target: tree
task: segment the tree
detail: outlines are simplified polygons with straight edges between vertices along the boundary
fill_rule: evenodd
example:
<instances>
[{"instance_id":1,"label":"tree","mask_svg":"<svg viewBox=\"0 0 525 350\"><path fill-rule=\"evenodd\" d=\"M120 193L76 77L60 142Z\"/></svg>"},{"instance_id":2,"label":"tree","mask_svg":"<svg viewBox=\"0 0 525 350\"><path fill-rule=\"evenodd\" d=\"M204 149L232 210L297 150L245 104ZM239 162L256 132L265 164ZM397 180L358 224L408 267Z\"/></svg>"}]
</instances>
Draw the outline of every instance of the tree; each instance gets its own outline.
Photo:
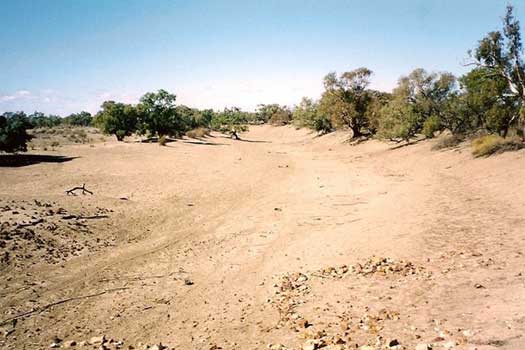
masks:
<instances>
[{"instance_id":1,"label":"tree","mask_svg":"<svg viewBox=\"0 0 525 350\"><path fill-rule=\"evenodd\" d=\"M408 140L418 134L423 132L428 137L432 137L434 132L443 128L442 121L445 116L444 113L449 105L450 98L456 93L456 79L451 73L428 73L424 69L418 68L405 77L401 77L398 83L392 94L392 100L381 111L380 136L392 139L397 139Z\"/></svg>"},{"instance_id":2,"label":"tree","mask_svg":"<svg viewBox=\"0 0 525 350\"><path fill-rule=\"evenodd\" d=\"M20 151L27 151L27 143L32 137L28 135L26 129L30 128L31 126L30 122L24 112L19 112L13 113L7 112L0 116L0 151L8 152L10 153Z\"/></svg>"},{"instance_id":3,"label":"tree","mask_svg":"<svg viewBox=\"0 0 525 350\"><path fill-rule=\"evenodd\" d=\"M368 121L368 129L372 134L376 134L380 126L381 120L381 111L383 107L389 103L392 98L392 94L390 93L373 90L369 90L368 93L370 97L370 100L366 109L365 116Z\"/></svg>"},{"instance_id":4,"label":"tree","mask_svg":"<svg viewBox=\"0 0 525 350\"><path fill-rule=\"evenodd\" d=\"M490 32L479 42L478 46L473 53L469 52L474 61L469 63L486 70L490 76L498 76L507 83L510 93L516 97L520 106L519 112L512 116L509 125L518 122L521 129L519 132L525 142L525 64L523 58L523 47L521 38L519 21L513 16L513 7L509 5L507 7L505 16L503 20L503 27L502 31L494 31Z\"/></svg>"},{"instance_id":5,"label":"tree","mask_svg":"<svg viewBox=\"0 0 525 350\"><path fill-rule=\"evenodd\" d=\"M188 126L178 112L175 103L176 99L176 95L162 89L155 92L149 92L142 96L140 100L140 104L137 106L140 113L140 129L141 133L148 133L152 136L157 135L160 137L165 136L173 136L180 137L188 128Z\"/></svg>"},{"instance_id":6,"label":"tree","mask_svg":"<svg viewBox=\"0 0 525 350\"><path fill-rule=\"evenodd\" d=\"M460 99L461 105L457 107L458 116L456 122L459 120L463 121L467 129L484 128L501 136L506 137L508 131L519 112L520 105L519 100L510 90L509 86L506 80L499 75L492 74L490 70L484 67L478 67L461 77L459 80L461 91Z\"/></svg>"},{"instance_id":7,"label":"tree","mask_svg":"<svg viewBox=\"0 0 525 350\"><path fill-rule=\"evenodd\" d=\"M306 127L317 131L322 134L327 133L332 131L333 129L330 119L323 115L319 112L318 103L307 97L303 97L300 103L295 106L292 117L295 124L302 127Z\"/></svg>"},{"instance_id":8,"label":"tree","mask_svg":"<svg viewBox=\"0 0 525 350\"><path fill-rule=\"evenodd\" d=\"M123 141L124 137L129 136L136 131L138 119L138 113L135 107L131 105L112 101L106 101L101 105L102 110L98 112L94 119L94 124L107 134L111 134L115 135L118 141Z\"/></svg>"},{"instance_id":9,"label":"tree","mask_svg":"<svg viewBox=\"0 0 525 350\"><path fill-rule=\"evenodd\" d=\"M256 120L266 123L268 122L275 125L284 125L289 124L292 120L292 113L288 107L277 104L259 104L256 114Z\"/></svg>"},{"instance_id":10,"label":"tree","mask_svg":"<svg viewBox=\"0 0 525 350\"><path fill-rule=\"evenodd\" d=\"M348 127L352 130L354 138L371 133L368 129L369 123L366 113L368 105L371 99L370 95L367 90L369 84L372 71L366 68L360 68L355 70L341 74L339 79L335 72L329 73L324 79L325 90L321 98L319 108L321 113L329 117L332 124L336 127Z\"/></svg>"},{"instance_id":11,"label":"tree","mask_svg":"<svg viewBox=\"0 0 525 350\"><path fill-rule=\"evenodd\" d=\"M233 107L231 108L226 108L221 112L215 113L211 121L211 125L213 129L218 131L225 132L229 132L233 137L238 138L237 132L247 131L248 113L244 112L238 107Z\"/></svg>"},{"instance_id":12,"label":"tree","mask_svg":"<svg viewBox=\"0 0 525 350\"><path fill-rule=\"evenodd\" d=\"M49 128L60 125L62 121L62 119L58 116L52 115L46 116L44 113L36 111L34 113L28 116L28 118L32 128L42 128L46 127Z\"/></svg>"},{"instance_id":13,"label":"tree","mask_svg":"<svg viewBox=\"0 0 525 350\"><path fill-rule=\"evenodd\" d=\"M92 117L90 113L85 111L83 111L79 113L74 113L64 118L64 123L69 125L80 126L90 126L92 122Z\"/></svg>"}]
</instances>

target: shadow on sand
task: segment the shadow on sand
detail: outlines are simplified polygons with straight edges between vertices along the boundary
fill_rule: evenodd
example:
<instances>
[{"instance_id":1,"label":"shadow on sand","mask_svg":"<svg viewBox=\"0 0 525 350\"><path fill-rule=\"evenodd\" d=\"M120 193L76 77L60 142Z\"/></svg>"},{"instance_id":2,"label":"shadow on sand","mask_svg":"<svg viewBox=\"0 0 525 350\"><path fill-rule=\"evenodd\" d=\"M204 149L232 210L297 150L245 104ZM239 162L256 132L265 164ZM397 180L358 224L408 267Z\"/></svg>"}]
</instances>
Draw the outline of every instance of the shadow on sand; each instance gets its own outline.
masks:
<instances>
[{"instance_id":1,"label":"shadow on sand","mask_svg":"<svg viewBox=\"0 0 525 350\"><path fill-rule=\"evenodd\" d=\"M20 167L27 166L35 164L44 163L62 163L70 161L79 157L72 157L56 155L50 155L28 154L0 154L0 167Z\"/></svg>"},{"instance_id":2,"label":"shadow on sand","mask_svg":"<svg viewBox=\"0 0 525 350\"><path fill-rule=\"evenodd\" d=\"M229 144L219 143L208 142L204 140L196 139L195 140L197 141L182 141L182 143L199 145L216 146L230 146Z\"/></svg>"},{"instance_id":3,"label":"shadow on sand","mask_svg":"<svg viewBox=\"0 0 525 350\"><path fill-rule=\"evenodd\" d=\"M259 140L251 140L240 138L232 141L236 141L239 142L256 143L272 143L271 141ZM227 136L218 136L218 137L226 139L232 139L231 137Z\"/></svg>"}]
</instances>

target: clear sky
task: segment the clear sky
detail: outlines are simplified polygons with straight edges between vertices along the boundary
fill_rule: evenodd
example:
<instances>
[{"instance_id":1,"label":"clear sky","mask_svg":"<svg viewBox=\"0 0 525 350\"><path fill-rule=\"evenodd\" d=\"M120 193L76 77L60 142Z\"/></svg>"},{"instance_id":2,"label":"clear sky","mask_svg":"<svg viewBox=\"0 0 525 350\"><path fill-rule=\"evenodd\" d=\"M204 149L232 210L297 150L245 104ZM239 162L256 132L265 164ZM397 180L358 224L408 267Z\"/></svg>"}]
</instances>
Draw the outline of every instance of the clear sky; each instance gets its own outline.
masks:
<instances>
[{"instance_id":1,"label":"clear sky","mask_svg":"<svg viewBox=\"0 0 525 350\"><path fill-rule=\"evenodd\" d=\"M179 102L193 107L221 109L226 106L238 106L252 111L258 103L278 103L292 105L305 96L317 98L322 92L322 77L331 70L340 72L366 66L374 71L373 88L390 91L399 77L418 67L460 74L466 70L461 64L468 57L467 53L488 31L500 28L507 1L491 0L317 0L202 0L0 0L0 112L16 110L31 112L35 110L63 115L82 110L96 112L103 101L110 99L131 103L136 103L143 93L163 88L177 94ZM525 12L525 0L514 0L518 18Z\"/></svg>"}]
</instances>

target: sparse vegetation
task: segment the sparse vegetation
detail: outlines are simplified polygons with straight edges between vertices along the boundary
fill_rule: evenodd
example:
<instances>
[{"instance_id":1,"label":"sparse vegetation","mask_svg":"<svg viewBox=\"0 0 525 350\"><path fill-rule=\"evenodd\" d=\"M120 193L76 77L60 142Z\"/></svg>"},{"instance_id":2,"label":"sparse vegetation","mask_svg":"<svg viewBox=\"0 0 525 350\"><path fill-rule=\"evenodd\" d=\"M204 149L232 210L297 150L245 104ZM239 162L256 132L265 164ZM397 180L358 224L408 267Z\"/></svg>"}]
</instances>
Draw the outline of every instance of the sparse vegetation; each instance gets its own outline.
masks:
<instances>
[{"instance_id":1,"label":"sparse vegetation","mask_svg":"<svg viewBox=\"0 0 525 350\"><path fill-rule=\"evenodd\" d=\"M504 139L509 135L517 135L525 142L525 65L522 55L522 45L519 22L514 16L512 6L508 6L501 30L488 33L470 54L474 69L458 78L447 72L429 72L421 68L416 69L399 79L397 87L390 93L373 90L369 88L373 72L365 67L337 74L333 71L324 77L324 91L318 101L305 97L292 109L286 106L277 104L260 104L255 113L243 111L238 107L227 108L218 112L208 109L201 110L183 105L176 105L176 95L163 89L144 94L136 106L113 101L105 101L94 119L89 112L74 113L64 118L39 112L35 112L25 119L24 128L45 129L48 135L56 134L67 135L68 141L76 143L85 143L91 141L83 130L67 131L57 126L88 126L93 124L105 133L113 135L120 141L134 133L154 138L187 136L193 138L201 138L209 135L209 130L229 133L235 138L251 124L267 123L278 126L292 123L296 126L310 128L322 134L338 129L350 129L354 138L367 138L372 137L399 142L408 142L414 138L432 138L445 132L453 134L442 138L435 144L433 148L446 148L467 136L482 132L497 135ZM25 149L22 132L19 136L21 142L14 147L2 146L10 151ZM490 138L495 147L502 144L500 138ZM14 123L19 114L11 113ZM511 143L517 143L515 137Z\"/></svg>"},{"instance_id":2,"label":"sparse vegetation","mask_svg":"<svg viewBox=\"0 0 525 350\"><path fill-rule=\"evenodd\" d=\"M472 154L477 157L489 156L490 155L507 151L516 150L523 148L523 143L519 137L512 137L504 138L501 136L492 134L483 136L477 138L472 141Z\"/></svg>"},{"instance_id":3,"label":"sparse vegetation","mask_svg":"<svg viewBox=\"0 0 525 350\"><path fill-rule=\"evenodd\" d=\"M449 133L445 133L436 138L435 142L432 147L432 150L439 150L446 149L458 146L460 143L464 141L464 138L460 135L454 135Z\"/></svg>"},{"instance_id":4,"label":"sparse vegetation","mask_svg":"<svg viewBox=\"0 0 525 350\"><path fill-rule=\"evenodd\" d=\"M210 130L206 128L200 127L199 128L193 129L187 132L186 131L186 136L197 139L205 137L210 135Z\"/></svg>"},{"instance_id":5,"label":"sparse vegetation","mask_svg":"<svg viewBox=\"0 0 525 350\"><path fill-rule=\"evenodd\" d=\"M168 140L166 136L164 135L162 136L158 139L158 142L159 146L166 146Z\"/></svg>"}]
</instances>

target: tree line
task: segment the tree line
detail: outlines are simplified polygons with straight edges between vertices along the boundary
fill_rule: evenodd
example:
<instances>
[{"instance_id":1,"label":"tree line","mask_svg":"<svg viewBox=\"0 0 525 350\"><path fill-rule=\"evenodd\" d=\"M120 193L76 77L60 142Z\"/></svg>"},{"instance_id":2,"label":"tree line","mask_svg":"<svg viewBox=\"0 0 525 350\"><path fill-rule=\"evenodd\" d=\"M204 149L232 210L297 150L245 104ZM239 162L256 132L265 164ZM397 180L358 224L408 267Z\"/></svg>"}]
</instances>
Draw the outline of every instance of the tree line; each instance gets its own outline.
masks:
<instances>
[{"instance_id":1,"label":"tree line","mask_svg":"<svg viewBox=\"0 0 525 350\"><path fill-rule=\"evenodd\" d=\"M275 104L259 105L255 112L247 112L235 107L217 111L206 109L202 110L176 104L176 95L164 90L146 93L136 105L107 101L102 104L101 109L95 116L83 112L63 118L35 113L27 117L23 112L3 114L0 118L0 150L11 152L25 149L25 141L30 137L24 129L34 127L51 127L63 123L73 125L96 126L106 133L115 135L119 141L135 133L152 137L179 137L191 129L206 128L234 133L244 130L248 124L270 123L276 125L292 124L313 129L320 133L327 133L339 129L350 129L354 138L373 137L398 141L407 141L419 135L430 138L446 130L460 137L481 131L498 135L504 138L512 134L524 139L525 125L525 67L519 21L514 16L512 6L507 6L502 29L488 33L469 54L471 70L458 78L447 72L430 72L419 68L399 78L397 85L390 93L370 89L370 84L373 71L364 67L339 74L332 72L323 77L324 90L318 101L305 97L292 108Z\"/></svg>"}]
</instances>

